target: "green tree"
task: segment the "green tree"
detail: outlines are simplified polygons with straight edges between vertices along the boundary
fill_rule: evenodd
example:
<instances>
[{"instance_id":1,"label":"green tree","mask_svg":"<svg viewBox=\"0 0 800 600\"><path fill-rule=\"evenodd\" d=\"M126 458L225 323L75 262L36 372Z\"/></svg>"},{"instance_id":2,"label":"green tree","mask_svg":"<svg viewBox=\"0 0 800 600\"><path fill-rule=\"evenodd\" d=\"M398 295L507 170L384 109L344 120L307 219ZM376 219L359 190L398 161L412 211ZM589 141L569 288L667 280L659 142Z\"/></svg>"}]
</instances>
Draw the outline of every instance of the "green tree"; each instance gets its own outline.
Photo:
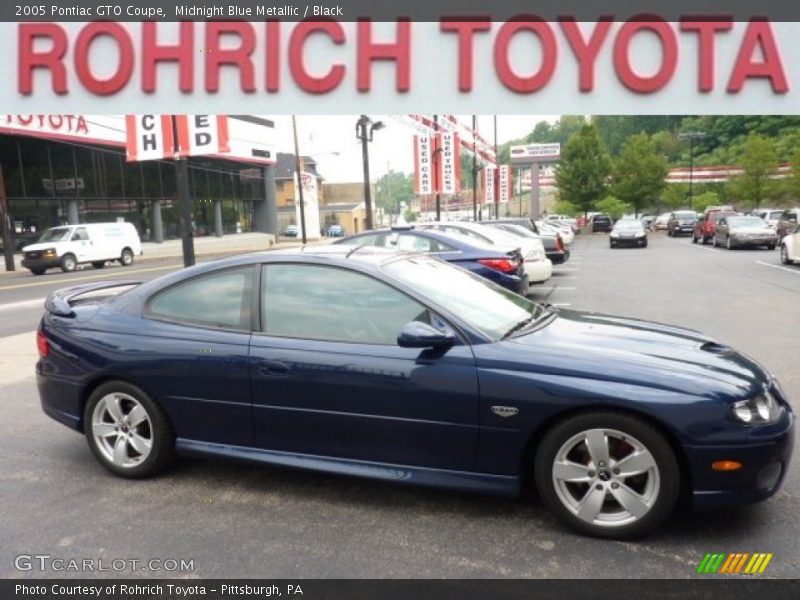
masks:
<instances>
[{"instance_id":1,"label":"green tree","mask_svg":"<svg viewBox=\"0 0 800 600\"><path fill-rule=\"evenodd\" d=\"M792 154L790 158L790 162L792 169L791 175L785 182L785 189L788 194L794 198L800 197L800 144Z\"/></svg>"},{"instance_id":2,"label":"green tree","mask_svg":"<svg viewBox=\"0 0 800 600\"><path fill-rule=\"evenodd\" d=\"M657 153L654 143L645 133L639 133L628 138L613 166L611 191L613 195L632 207L637 217L643 207L651 205L655 201L666 186L665 179L669 170L667 160L664 156Z\"/></svg>"},{"instance_id":3,"label":"green tree","mask_svg":"<svg viewBox=\"0 0 800 600\"><path fill-rule=\"evenodd\" d=\"M661 195L661 202L666 205L667 208L675 210L686 207L688 203L688 185L683 183L673 183L666 186Z\"/></svg>"},{"instance_id":4,"label":"green tree","mask_svg":"<svg viewBox=\"0 0 800 600\"><path fill-rule=\"evenodd\" d=\"M618 219L631 210L631 206L618 198L611 196L607 196L596 203L595 207L600 211L606 214L614 220Z\"/></svg>"},{"instance_id":5,"label":"green tree","mask_svg":"<svg viewBox=\"0 0 800 600\"><path fill-rule=\"evenodd\" d=\"M399 214L400 210L400 206L403 201L409 204L415 195L413 174L407 174L389 169L387 173L382 176L377 183L375 204L389 214Z\"/></svg>"},{"instance_id":6,"label":"green tree","mask_svg":"<svg viewBox=\"0 0 800 600\"><path fill-rule=\"evenodd\" d=\"M554 214L566 215L571 217L579 215L580 211L571 203L559 198L554 204L553 209Z\"/></svg>"},{"instance_id":7,"label":"green tree","mask_svg":"<svg viewBox=\"0 0 800 600\"><path fill-rule=\"evenodd\" d=\"M774 177L778 168L778 158L772 140L758 134L750 134L739 149L739 165L743 170L742 174L732 179L729 184L731 191L742 199L751 203L757 209L763 200L778 191Z\"/></svg>"},{"instance_id":8,"label":"green tree","mask_svg":"<svg viewBox=\"0 0 800 600\"><path fill-rule=\"evenodd\" d=\"M590 124L584 124L578 132L572 135L562 149L561 160L556 170L556 180L561 198L577 207L585 215L600 198L604 196L608 186L608 181L611 169L611 162L594 126Z\"/></svg>"},{"instance_id":9,"label":"green tree","mask_svg":"<svg viewBox=\"0 0 800 600\"><path fill-rule=\"evenodd\" d=\"M699 212L703 212L707 206L720 205L720 198L718 194L712 191L706 191L694 197L693 202L693 210Z\"/></svg>"}]
</instances>

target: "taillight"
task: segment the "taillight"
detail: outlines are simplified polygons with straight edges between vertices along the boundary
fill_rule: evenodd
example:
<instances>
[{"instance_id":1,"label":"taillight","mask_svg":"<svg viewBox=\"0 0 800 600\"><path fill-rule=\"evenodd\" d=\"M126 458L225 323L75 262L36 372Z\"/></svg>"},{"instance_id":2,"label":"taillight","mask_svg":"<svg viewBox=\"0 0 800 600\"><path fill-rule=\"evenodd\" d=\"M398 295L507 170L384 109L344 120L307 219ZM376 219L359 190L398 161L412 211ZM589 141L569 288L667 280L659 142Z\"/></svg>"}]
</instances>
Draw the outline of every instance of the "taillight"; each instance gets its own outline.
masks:
<instances>
[{"instance_id":1,"label":"taillight","mask_svg":"<svg viewBox=\"0 0 800 600\"><path fill-rule=\"evenodd\" d=\"M479 263L492 269L498 271L505 273L513 273L517 270L519 263L518 261L514 261L507 259L479 259Z\"/></svg>"},{"instance_id":2,"label":"taillight","mask_svg":"<svg viewBox=\"0 0 800 600\"><path fill-rule=\"evenodd\" d=\"M41 330L37 330L36 337L36 341L38 353L40 357L44 358L48 356L49 352L49 344L45 336Z\"/></svg>"},{"instance_id":3,"label":"taillight","mask_svg":"<svg viewBox=\"0 0 800 600\"><path fill-rule=\"evenodd\" d=\"M561 236L556 237L557 242L557 246L559 250L559 251L564 252L565 250L565 245Z\"/></svg>"}]
</instances>

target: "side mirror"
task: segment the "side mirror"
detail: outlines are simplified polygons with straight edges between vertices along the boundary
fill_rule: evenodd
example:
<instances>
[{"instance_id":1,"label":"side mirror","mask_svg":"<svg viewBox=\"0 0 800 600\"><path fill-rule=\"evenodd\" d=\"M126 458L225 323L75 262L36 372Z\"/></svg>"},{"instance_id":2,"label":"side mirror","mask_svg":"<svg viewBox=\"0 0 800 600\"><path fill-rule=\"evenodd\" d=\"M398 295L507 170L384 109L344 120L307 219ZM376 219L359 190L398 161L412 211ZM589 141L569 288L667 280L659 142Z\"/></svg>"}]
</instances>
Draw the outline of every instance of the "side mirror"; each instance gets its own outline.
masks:
<instances>
[{"instance_id":1,"label":"side mirror","mask_svg":"<svg viewBox=\"0 0 800 600\"><path fill-rule=\"evenodd\" d=\"M447 348L453 345L455 339L453 335L436 329L430 325L417 321L413 321L404 325L398 337L397 342L399 346L407 348Z\"/></svg>"}]
</instances>

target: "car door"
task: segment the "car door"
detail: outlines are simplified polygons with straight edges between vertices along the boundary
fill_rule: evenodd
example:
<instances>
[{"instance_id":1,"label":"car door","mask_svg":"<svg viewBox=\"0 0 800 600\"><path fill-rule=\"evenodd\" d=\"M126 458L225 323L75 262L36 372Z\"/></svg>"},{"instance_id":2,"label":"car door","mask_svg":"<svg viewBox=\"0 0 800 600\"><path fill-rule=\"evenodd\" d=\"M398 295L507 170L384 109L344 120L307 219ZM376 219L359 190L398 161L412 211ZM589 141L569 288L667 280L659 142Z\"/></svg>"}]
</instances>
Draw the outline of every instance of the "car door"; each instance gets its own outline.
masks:
<instances>
[{"instance_id":1,"label":"car door","mask_svg":"<svg viewBox=\"0 0 800 600\"><path fill-rule=\"evenodd\" d=\"M221 269L183 281L158 292L148 300L144 313L148 322L145 330L131 334L130 348L122 354L136 372L130 373L133 380L148 381L148 391L163 401L179 438L199 441L244 446L253 446L253 436L249 360L249 345L252 331L256 281L261 266L248 266Z\"/></svg>"},{"instance_id":2,"label":"car door","mask_svg":"<svg viewBox=\"0 0 800 600\"><path fill-rule=\"evenodd\" d=\"M477 445L479 400L476 368L471 348L458 339L447 351L401 348L395 341L404 323L422 319L443 330L450 327L417 301L373 276L329 265L282 263L265 266L262 290L262 331L252 337L251 352L253 415L257 445L270 450L356 460L458 470L473 469Z\"/></svg>"},{"instance_id":3,"label":"car door","mask_svg":"<svg viewBox=\"0 0 800 600\"><path fill-rule=\"evenodd\" d=\"M714 240L714 245L720 244L724 244L728 233L727 219L723 218L718 221L715 231Z\"/></svg>"}]
</instances>

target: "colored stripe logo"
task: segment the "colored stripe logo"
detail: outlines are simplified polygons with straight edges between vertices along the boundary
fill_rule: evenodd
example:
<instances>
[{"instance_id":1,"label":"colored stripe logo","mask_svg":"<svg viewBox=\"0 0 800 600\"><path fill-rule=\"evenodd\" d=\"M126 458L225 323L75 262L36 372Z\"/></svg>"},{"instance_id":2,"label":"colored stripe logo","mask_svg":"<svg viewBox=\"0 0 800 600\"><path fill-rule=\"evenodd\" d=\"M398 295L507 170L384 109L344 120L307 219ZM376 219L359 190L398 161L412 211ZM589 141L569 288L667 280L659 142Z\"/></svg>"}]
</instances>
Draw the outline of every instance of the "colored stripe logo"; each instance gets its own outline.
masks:
<instances>
[{"instance_id":1,"label":"colored stripe logo","mask_svg":"<svg viewBox=\"0 0 800 600\"><path fill-rule=\"evenodd\" d=\"M707 553L699 565L696 572L700 574L747 574L752 575L764 573L768 565L773 557L773 553Z\"/></svg>"}]
</instances>

